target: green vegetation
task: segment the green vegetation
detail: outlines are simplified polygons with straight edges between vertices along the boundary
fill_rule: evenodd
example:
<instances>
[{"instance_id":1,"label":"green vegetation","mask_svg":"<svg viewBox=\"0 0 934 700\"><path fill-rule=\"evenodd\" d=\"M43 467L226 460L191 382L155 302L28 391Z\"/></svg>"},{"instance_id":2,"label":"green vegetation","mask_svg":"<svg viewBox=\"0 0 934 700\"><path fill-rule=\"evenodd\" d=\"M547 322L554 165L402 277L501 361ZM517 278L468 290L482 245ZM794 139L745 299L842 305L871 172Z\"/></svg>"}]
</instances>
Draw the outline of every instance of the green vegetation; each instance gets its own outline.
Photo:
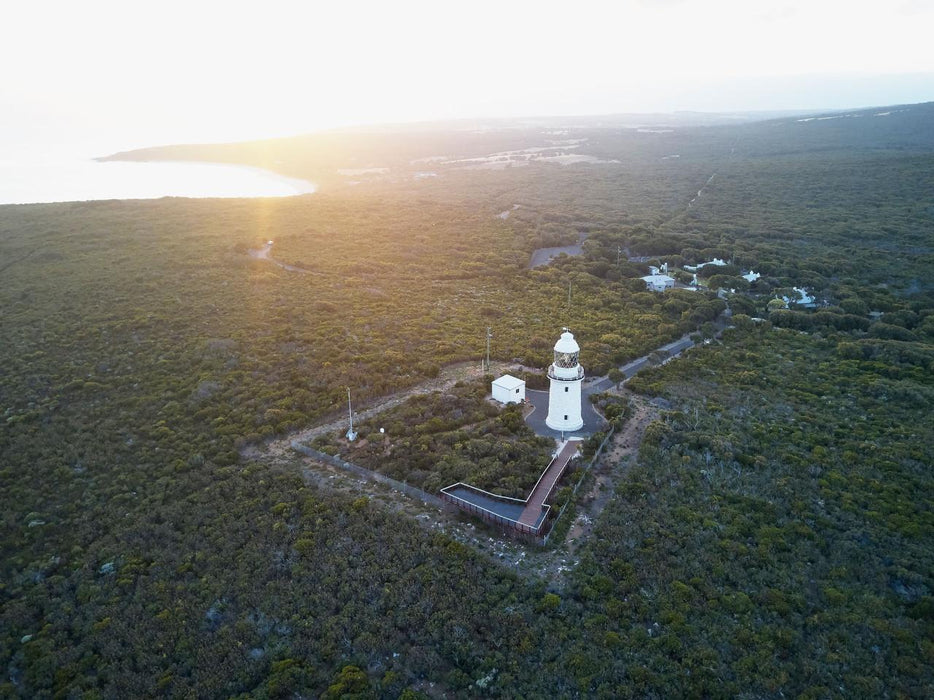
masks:
<instances>
[{"instance_id":1,"label":"green vegetation","mask_svg":"<svg viewBox=\"0 0 934 700\"><path fill-rule=\"evenodd\" d=\"M501 495L520 499L527 497L550 460L555 444L552 439L537 437L524 422L521 405L513 405L501 408L485 398L489 392L489 380L485 379L468 383L459 383L449 392L414 396L401 405L357 426L361 438L352 444L341 436L324 436L314 441L314 447L330 452L339 451L344 459L434 493L446 486L461 481Z\"/></svg>"},{"instance_id":2,"label":"green vegetation","mask_svg":"<svg viewBox=\"0 0 934 700\"><path fill-rule=\"evenodd\" d=\"M557 270L526 272L527 253L505 224L449 203L414 202L402 194L391 201L363 193L264 201L102 202L4 207L0 213L0 243L6 266L0 291L3 328L0 443L4 525L2 657L12 680L2 692L35 696L101 691L114 695L181 694L195 687L203 694L287 694L287 688L326 688L345 665L392 668L403 688L427 676L455 688L492 670L516 667L519 660L498 659L501 634L484 626L488 640L455 634L467 657L443 640L445 626L515 595L520 627L537 624L521 615L536 595L495 567L442 539L429 539L406 521L303 486L297 468L285 472L241 459L240 448L342 411L348 385L362 401L435 375L443 363L480 357L486 325L515 328L496 337L496 355L543 367L561 321L549 309L566 295L567 274ZM605 343L592 343L590 366L637 354L681 332L678 318L669 324L660 299L582 277L573 292L582 309L578 335L595 339L616 330ZM405 588L403 572L430 571L411 594L435 601L418 620L379 618L379 630L360 626L367 598L386 598L385 586ZM242 252L272 238L277 256L322 268L306 274L288 272ZM468 578L484 602L450 586L447 579L463 577L464 561L479 571ZM348 576L371 588L364 597L340 583ZM363 577L345 570L351 560L369 572Z\"/></svg>"},{"instance_id":3,"label":"green vegetation","mask_svg":"<svg viewBox=\"0 0 934 700\"><path fill-rule=\"evenodd\" d=\"M903 362L849 359L849 341L807 336L785 330L730 331L723 346L693 350L690 360L643 373L629 385L652 394L661 393L677 407L647 433L639 461L599 525L586 567L581 567L582 592L592 591L601 580L613 583L596 605L608 621L591 635L595 646L607 634L615 634L632 653L623 665L610 650L600 652L598 666L620 664L606 675L629 675L636 666L644 679L670 677L681 667L697 668L678 693L772 694L785 687L820 697L842 686L848 696L879 696L895 690L907 696L925 695L931 668L922 660L934 647L928 610L932 569L934 425L917 419L934 411L934 373ZM632 624L631 610L644 624Z\"/></svg>"},{"instance_id":4,"label":"green vegetation","mask_svg":"<svg viewBox=\"0 0 934 700\"><path fill-rule=\"evenodd\" d=\"M934 230L932 105L920 105L879 117L678 129L664 135L595 127L569 129L569 138L586 138L580 152L620 162L569 167L543 163L491 172L438 166L439 177L412 181L405 170L289 200L105 202L0 207L0 637L1 695L16 697L415 697L430 690L460 697L931 696L934 645L931 492L934 335ZM298 460L250 460L243 448L341 413L349 385L360 404L434 376L448 363L481 357L487 325L494 327L494 357L542 368L561 324L572 324L588 374L598 374L696 329L708 337L725 302L703 292L647 293L622 249L680 264L728 257L738 269L706 279L733 289L736 271L754 267L764 277L730 300L736 330L634 380L634 389L667 398L671 410L648 428L638 462L629 468L561 586L503 566L374 502L308 485ZM491 476L498 459L532 463L537 448L509 409L493 416L466 384L448 396L425 396L366 426L358 459L421 484ZM469 135L457 151L455 136L368 136L357 145L372 158L347 153L340 138L315 166L298 150L286 174L375 163L391 151L396 164L435 154L481 154L540 145L543 133L533 129ZM584 255L529 272L529 253L540 245L574 241L585 232ZM828 304L814 311L769 309L773 295L804 285ZM245 254L272 238L274 257L308 270L293 273ZM393 451L382 455L372 433L385 421ZM519 490L526 470L519 467L497 484ZM628 408L601 398L620 418Z\"/></svg>"}]
</instances>

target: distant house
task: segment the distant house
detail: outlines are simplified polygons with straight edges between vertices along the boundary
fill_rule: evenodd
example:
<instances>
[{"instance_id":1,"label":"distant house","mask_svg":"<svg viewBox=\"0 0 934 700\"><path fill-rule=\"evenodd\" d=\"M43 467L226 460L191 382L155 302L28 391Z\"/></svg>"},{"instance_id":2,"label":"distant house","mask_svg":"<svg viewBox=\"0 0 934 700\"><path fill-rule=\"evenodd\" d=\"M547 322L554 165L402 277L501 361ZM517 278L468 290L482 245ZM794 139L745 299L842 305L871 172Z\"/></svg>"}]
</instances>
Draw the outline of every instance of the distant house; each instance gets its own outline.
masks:
<instances>
[{"instance_id":1,"label":"distant house","mask_svg":"<svg viewBox=\"0 0 934 700\"><path fill-rule=\"evenodd\" d=\"M492 383L492 398L497 401L504 404L515 403L522 403L525 399L525 382L513 376L507 374L495 379Z\"/></svg>"},{"instance_id":2,"label":"distant house","mask_svg":"<svg viewBox=\"0 0 934 700\"><path fill-rule=\"evenodd\" d=\"M818 307L814 296L807 293L806 288L800 288L794 287L793 291L798 295L797 298L790 298L787 296L783 296L782 299L786 305L793 304L806 308L813 308Z\"/></svg>"},{"instance_id":3,"label":"distant house","mask_svg":"<svg viewBox=\"0 0 934 700\"><path fill-rule=\"evenodd\" d=\"M741 276L750 283L754 282L762 276L760 274L753 271L749 271L749 272Z\"/></svg>"},{"instance_id":4,"label":"distant house","mask_svg":"<svg viewBox=\"0 0 934 700\"><path fill-rule=\"evenodd\" d=\"M683 266L683 269L690 272L695 272L708 265L721 266L725 266L728 264L723 260L715 257L712 261L704 262L694 266L686 265Z\"/></svg>"},{"instance_id":5,"label":"distant house","mask_svg":"<svg viewBox=\"0 0 934 700\"><path fill-rule=\"evenodd\" d=\"M816 298L812 295L808 294L805 288L798 288L796 287L792 289L798 294L798 299L794 300L797 305L812 308L816 306Z\"/></svg>"},{"instance_id":6,"label":"distant house","mask_svg":"<svg viewBox=\"0 0 934 700\"><path fill-rule=\"evenodd\" d=\"M673 288L675 284L674 278L663 274L655 274L651 275L648 275L641 278L646 284L647 289L651 291L662 292L669 288Z\"/></svg>"}]
</instances>

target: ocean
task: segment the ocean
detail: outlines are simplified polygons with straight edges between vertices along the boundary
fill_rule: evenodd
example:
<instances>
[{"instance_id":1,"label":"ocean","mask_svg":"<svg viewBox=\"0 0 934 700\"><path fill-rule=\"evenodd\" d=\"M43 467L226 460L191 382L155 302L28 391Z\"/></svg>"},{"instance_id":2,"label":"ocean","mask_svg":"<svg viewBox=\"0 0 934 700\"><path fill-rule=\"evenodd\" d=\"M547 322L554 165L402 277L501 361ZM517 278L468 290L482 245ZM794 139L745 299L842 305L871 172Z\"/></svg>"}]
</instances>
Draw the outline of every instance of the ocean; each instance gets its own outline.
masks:
<instances>
[{"instance_id":1,"label":"ocean","mask_svg":"<svg viewBox=\"0 0 934 700\"><path fill-rule=\"evenodd\" d=\"M191 162L132 162L122 161L98 162L85 153L79 154L73 149L30 148L21 145L0 150L0 204L40 203L113 199L149 199L165 197L190 197L194 198L279 197L315 192L315 184L302 180L288 178L266 170L244 166ZM105 155L111 151L102 151L95 155Z\"/></svg>"}]
</instances>

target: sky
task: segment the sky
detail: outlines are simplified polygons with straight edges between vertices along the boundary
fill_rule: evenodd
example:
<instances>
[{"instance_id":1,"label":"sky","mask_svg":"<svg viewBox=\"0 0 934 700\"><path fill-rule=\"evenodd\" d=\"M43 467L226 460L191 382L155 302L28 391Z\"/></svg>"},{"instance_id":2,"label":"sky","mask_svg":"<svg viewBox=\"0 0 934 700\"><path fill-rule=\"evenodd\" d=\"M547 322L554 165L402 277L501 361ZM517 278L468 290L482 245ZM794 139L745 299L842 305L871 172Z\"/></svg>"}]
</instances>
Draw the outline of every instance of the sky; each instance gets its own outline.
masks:
<instances>
[{"instance_id":1,"label":"sky","mask_svg":"<svg viewBox=\"0 0 934 700\"><path fill-rule=\"evenodd\" d=\"M60 2L33 0L7 4L0 34L0 143L27 142L110 144L115 149L178 142L213 142L295 134L342 126L459 118L594 114L683 110L716 111L846 108L934 100L934 53L929 35L934 23L934 0L635 0L555 2L544 0L353 1L258 2L175 0L143 3L91 0Z\"/></svg>"}]
</instances>

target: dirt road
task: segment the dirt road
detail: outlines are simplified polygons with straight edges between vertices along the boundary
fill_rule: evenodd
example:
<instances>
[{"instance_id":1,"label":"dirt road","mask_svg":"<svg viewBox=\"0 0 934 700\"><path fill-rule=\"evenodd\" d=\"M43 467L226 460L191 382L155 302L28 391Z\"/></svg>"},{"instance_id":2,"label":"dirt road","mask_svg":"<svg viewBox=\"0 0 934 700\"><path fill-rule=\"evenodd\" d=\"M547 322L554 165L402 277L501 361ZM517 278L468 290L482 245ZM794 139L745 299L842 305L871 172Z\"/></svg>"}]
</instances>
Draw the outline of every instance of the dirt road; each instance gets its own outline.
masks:
<instances>
[{"instance_id":1,"label":"dirt road","mask_svg":"<svg viewBox=\"0 0 934 700\"><path fill-rule=\"evenodd\" d=\"M631 462L637 456L646 427L659 416L659 410L643 397L635 395L627 390L621 390L620 394L629 398L634 412L622 429L615 434L594 470L595 480L590 490L584 497L576 519L569 531L566 541L570 555L575 554L581 543L590 535L593 525L613 495L614 486L624 474Z\"/></svg>"}]
</instances>

